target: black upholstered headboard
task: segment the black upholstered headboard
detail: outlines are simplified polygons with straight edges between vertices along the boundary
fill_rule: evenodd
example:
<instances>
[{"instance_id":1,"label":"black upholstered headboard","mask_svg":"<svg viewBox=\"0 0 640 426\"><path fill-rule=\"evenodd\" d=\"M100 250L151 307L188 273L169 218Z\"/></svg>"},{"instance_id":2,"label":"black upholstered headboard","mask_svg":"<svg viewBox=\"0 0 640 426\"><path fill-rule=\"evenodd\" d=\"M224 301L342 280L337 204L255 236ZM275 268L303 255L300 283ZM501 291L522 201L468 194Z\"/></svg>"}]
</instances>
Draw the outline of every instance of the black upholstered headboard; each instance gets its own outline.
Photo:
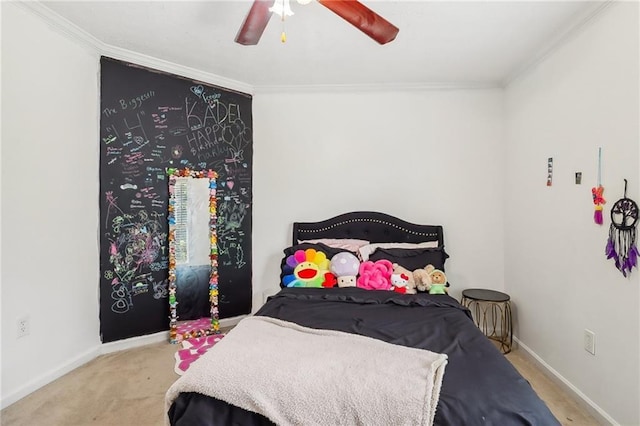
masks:
<instances>
[{"instance_id":1,"label":"black upholstered headboard","mask_svg":"<svg viewBox=\"0 0 640 426\"><path fill-rule=\"evenodd\" d=\"M299 240L312 240L324 238L345 238L367 240L373 243L396 242L416 243L430 241L438 241L438 246L443 246L443 227L438 225L419 225L402 220L384 213L364 211L346 213L320 222L293 222L293 245L297 244Z\"/></svg>"}]
</instances>

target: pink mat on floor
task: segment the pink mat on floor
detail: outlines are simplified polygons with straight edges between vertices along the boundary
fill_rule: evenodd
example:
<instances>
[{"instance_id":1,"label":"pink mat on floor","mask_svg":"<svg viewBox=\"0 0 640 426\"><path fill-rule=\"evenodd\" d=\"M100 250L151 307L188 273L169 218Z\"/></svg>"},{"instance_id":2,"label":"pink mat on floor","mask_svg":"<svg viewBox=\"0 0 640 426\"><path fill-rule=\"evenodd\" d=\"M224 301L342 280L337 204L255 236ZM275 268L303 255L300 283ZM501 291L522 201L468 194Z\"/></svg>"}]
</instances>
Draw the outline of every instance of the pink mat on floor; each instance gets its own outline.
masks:
<instances>
[{"instance_id":1,"label":"pink mat on floor","mask_svg":"<svg viewBox=\"0 0 640 426\"><path fill-rule=\"evenodd\" d=\"M174 370L178 375L182 375L189 367L195 361L224 337L224 334L219 334L215 335L211 335L199 338L194 338L182 341L181 343L182 349L179 349L175 354L176 364L175 362Z\"/></svg>"}]
</instances>

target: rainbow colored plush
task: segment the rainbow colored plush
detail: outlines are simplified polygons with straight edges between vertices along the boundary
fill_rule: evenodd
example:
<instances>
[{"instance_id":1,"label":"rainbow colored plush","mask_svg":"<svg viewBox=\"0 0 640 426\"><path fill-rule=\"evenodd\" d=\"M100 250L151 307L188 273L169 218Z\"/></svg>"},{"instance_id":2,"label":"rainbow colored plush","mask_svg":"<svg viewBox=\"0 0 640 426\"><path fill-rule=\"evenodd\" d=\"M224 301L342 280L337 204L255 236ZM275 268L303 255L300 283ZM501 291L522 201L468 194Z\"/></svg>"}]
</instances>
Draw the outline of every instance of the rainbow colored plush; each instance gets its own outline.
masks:
<instances>
[{"instance_id":1,"label":"rainbow colored plush","mask_svg":"<svg viewBox=\"0 0 640 426\"><path fill-rule=\"evenodd\" d=\"M282 279L283 285L287 287L333 287L336 283L335 277L329 270L329 261L325 253L310 248L306 250L299 250L287 258L283 273L285 273Z\"/></svg>"}]
</instances>

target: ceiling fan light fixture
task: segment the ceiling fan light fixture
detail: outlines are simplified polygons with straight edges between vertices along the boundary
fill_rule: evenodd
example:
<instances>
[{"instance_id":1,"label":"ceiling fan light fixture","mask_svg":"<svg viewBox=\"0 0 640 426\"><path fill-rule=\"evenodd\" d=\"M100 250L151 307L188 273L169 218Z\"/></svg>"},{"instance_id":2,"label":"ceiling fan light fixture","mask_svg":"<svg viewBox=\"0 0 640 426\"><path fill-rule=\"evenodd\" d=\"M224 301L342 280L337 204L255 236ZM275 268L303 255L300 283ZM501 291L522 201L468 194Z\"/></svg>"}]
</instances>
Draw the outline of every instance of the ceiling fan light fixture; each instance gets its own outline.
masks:
<instances>
[{"instance_id":1,"label":"ceiling fan light fixture","mask_svg":"<svg viewBox=\"0 0 640 426\"><path fill-rule=\"evenodd\" d=\"M294 14L291 9L289 0L274 0L273 6L269 8L269 11L278 15L284 19L285 16L291 16Z\"/></svg>"},{"instance_id":2,"label":"ceiling fan light fixture","mask_svg":"<svg viewBox=\"0 0 640 426\"><path fill-rule=\"evenodd\" d=\"M399 32L398 28L357 0L315 0L380 44L385 44L394 40ZM281 41L286 42L286 36L284 32L285 18L294 14L290 6L290 0L268 0L253 0L253 3L236 36L235 41L243 45L256 45L260 39L270 19L274 13L280 16L282 28ZM295 0L300 4L307 4L314 0Z\"/></svg>"}]
</instances>

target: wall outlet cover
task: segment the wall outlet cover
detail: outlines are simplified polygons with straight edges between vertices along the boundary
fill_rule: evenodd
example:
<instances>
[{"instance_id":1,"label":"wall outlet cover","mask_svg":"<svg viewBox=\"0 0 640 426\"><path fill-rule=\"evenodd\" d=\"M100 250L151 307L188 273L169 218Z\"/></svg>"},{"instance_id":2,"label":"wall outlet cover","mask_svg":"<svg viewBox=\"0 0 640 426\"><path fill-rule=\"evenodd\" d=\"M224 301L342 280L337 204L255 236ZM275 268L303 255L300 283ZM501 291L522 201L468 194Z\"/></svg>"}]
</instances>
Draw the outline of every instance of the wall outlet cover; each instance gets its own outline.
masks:
<instances>
[{"instance_id":1,"label":"wall outlet cover","mask_svg":"<svg viewBox=\"0 0 640 426\"><path fill-rule=\"evenodd\" d=\"M17 326L17 336L18 338L23 337L29 335L30 331L30 321L29 316L23 316L18 319Z\"/></svg>"},{"instance_id":2,"label":"wall outlet cover","mask_svg":"<svg viewBox=\"0 0 640 426\"><path fill-rule=\"evenodd\" d=\"M595 355L595 334L592 330L585 329L584 332L584 348L585 350L593 355Z\"/></svg>"}]
</instances>

